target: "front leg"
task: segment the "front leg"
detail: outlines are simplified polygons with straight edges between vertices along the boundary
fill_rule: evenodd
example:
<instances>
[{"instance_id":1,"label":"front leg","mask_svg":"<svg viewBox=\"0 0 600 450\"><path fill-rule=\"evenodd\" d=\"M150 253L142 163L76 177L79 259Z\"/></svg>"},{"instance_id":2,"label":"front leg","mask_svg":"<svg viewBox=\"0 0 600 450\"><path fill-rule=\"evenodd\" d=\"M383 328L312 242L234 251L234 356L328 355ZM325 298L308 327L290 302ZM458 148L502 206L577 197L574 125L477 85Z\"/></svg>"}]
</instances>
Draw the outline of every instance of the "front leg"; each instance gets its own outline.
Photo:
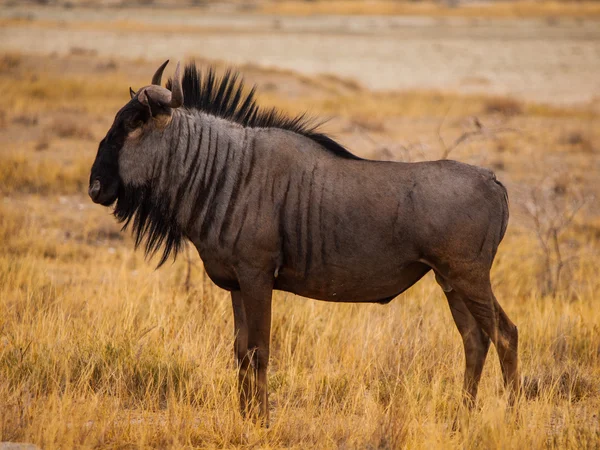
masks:
<instances>
[{"instance_id":1,"label":"front leg","mask_svg":"<svg viewBox=\"0 0 600 450\"><path fill-rule=\"evenodd\" d=\"M252 377L252 405L258 408L258 416L263 425L268 427L269 423L267 371L269 358L273 278L264 274L248 273L242 275L239 280L241 297L246 316L247 332L247 357L251 365Z\"/></svg>"},{"instance_id":2,"label":"front leg","mask_svg":"<svg viewBox=\"0 0 600 450\"><path fill-rule=\"evenodd\" d=\"M248 352L248 329L245 309L240 291L232 291L231 294L234 317L234 350L238 371L238 386L241 415L245 416L249 411L249 407L250 397L252 389L251 384L251 374L248 370L250 366L250 358Z\"/></svg>"}]
</instances>

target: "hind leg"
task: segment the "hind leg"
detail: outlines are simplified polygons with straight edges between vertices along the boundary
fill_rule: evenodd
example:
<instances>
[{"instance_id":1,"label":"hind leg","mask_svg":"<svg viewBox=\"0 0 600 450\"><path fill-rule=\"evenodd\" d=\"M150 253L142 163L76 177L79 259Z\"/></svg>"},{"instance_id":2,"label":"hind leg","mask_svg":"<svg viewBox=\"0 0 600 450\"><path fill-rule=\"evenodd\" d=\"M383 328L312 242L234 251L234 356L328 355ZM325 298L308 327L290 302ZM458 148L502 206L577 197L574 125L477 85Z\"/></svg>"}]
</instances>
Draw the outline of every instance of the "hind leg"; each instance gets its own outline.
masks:
<instances>
[{"instance_id":1,"label":"hind leg","mask_svg":"<svg viewBox=\"0 0 600 450\"><path fill-rule=\"evenodd\" d=\"M454 276L450 281L451 285L463 299L466 306L481 328L494 344L498 354L500 362L505 386L509 389L509 404L513 404L519 389L518 358L518 333L517 328L500 306L493 293L489 277L489 270L483 270L479 268L470 268L470 270L462 272L465 276Z\"/></svg>"},{"instance_id":2,"label":"hind leg","mask_svg":"<svg viewBox=\"0 0 600 450\"><path fill-rule=\"evenodd\" d=\"M451 288L436 273L436 280L440 285L444 291L455 323L463 341L465 356L465 367L463 387L464 391L463 403L470 408L474 407L480 380L490 343L490 338L485 334L459 294Z\"/></svg>"}]
</instances>

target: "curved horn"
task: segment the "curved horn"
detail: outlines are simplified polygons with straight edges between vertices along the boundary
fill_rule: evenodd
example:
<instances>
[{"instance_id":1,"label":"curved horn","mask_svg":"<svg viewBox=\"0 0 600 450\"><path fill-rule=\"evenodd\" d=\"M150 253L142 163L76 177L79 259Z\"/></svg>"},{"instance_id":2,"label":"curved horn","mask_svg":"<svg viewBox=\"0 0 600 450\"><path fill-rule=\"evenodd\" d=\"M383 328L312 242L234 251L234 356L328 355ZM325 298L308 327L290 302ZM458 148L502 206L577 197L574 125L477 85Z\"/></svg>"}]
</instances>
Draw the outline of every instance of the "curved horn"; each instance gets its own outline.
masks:
<instances>
[{"instance_id":1,"label":"curved horn","mask_svg":"<svg viewBox=\"0 0 600 450\"><path fill-rule=\"evenodd\" d=\"M131 99L133 99L136 94L136 93L130 86L129 91Z\"/></svg>"},{"instance_id":2,"label":"curved horn","mask_svg":"<svg viewBox=\"0 0 600 450\"><path fill-rule=\"evenodd\" d=\"M152 84L155 85L161 85L162 75L165 68L169 62L169 60L166 60L157 70L154 75L152 79Z\"/></svg>"},{"instance_id":3,"label":"curved horn","mask_svg":"<svg viewBox=\"0 0 600 450\"><path fill-rule=\"evenodd\" d=\"M172 93L170 102L168 106L172 108L177 108L183 105L183 99L184 101L183 93L180 76L180 63L178 62L173 78L172 83L172 87L171 91Z\"/></svg>"}]
</instances>

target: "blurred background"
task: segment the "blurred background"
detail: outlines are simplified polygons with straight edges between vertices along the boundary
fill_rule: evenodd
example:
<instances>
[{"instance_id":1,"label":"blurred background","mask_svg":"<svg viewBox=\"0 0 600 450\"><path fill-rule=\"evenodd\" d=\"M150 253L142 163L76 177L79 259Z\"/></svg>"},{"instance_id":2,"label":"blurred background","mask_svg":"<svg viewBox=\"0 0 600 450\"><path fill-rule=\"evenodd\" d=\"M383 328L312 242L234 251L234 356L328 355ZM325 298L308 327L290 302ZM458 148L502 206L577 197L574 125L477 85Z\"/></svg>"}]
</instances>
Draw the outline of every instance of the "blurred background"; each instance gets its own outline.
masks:
<instances>
[{"instance_id":1,"label":"blurred background","mask_svg":"<svg viewBox=\"0 0 600 450\"><path fill-rule=\"evenodd\" d=\"M159 0L1 0L0 9L0 277L0 367L1 439L33 441L45 447L123 445L125 441L157 447L242 445L364 447L492 446L541 448L548 444L575 447L600 440L600 310L598 306L600 255L600 1L449 1L439 2L364 0L251 1ZM165 60L196 61L201 67L238 68L249 86L257 84L260 104L329 119L322 129L361 157L408 162L447 158L491 168L508 188L512 218L493 273L497 297L521 330L528 414L537 431L504 423L500 405L488 403L468 434L451 434L451 406L460 395L462 349L442 296L429 278L388 307L322 304L277 293L272 372L276 435L264 435L227 411L235 411L233 370L230 354L231 321L227 295L211 286L194 251L156 272L112 218L109 210L91 203L86 194L89 171L97 149L117 110L129 100L129 91L148 84L156 68ZM406 342L403 358L388 337L399 331L421 333L423 327L431 331L423 340ZM499 371L495 359L482 384L483 397L499 397ZM368 366L362 343L373 349L374 372L357 375L356 367ZM354 326L353 336L340 335L339 319ZM448 378L453 388L423 395ZM399 363L408 368L398 382ZM216 370L198 369L200 360Z\"/></svg>"}]
</instances>

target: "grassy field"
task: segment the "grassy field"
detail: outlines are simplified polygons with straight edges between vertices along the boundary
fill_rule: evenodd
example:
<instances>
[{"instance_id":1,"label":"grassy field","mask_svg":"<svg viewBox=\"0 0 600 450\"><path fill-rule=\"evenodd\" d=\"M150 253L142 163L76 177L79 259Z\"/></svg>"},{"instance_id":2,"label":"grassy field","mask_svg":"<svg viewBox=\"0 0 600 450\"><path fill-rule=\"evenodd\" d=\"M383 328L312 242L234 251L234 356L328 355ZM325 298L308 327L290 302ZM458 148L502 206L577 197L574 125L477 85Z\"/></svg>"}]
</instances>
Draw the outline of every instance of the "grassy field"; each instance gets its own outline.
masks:
<instances>
[{"instance_id":1,"label":"grassy field","mask_svg":"<svg viewBox=\"0 0 600 450\"><path fill-rule=\"evenodd\" d=\"M123 8L152 7L208 10L224 8L229 11L236 10L248 13L290 15L384 15L407 16L444 17L531 18L587 18L600 16L600 5L595 0L543 0L533 1L529 0L482 2L475 3L463 2L410 1L392 0L262 0L249 3L242 0L230 0L226 2L219 2L207 0L49 0L37 3L70 8L74 6L93 7L119 7ZM17 3L13 0L0 0L0 5L5 4L11 7Z\"/></svg>"},{"instance_id":2,"label":"grassy field","mask_svg":"<svg viewBox=\"0 0 600 450\"><path fill-rule=\"evenodd\" d=\"M461 342L443 294L430 276L387 306L326 304L283 293L275 293L270 378L272 426L265 430L240 417L237 406L231 306L228 294L215 287L204 274L195 250L187 249L175 262L155 271L156 261L145 261L126 233L120 233L108 209L92 204L86 196L87 181L97 145L110 125L115 111L128 99L128 86L144 86L158 62L118 60L78 54L55 58L16 53L3 55L0 64L0 199L0 441L32 442L43 448L189 448L193 447L338 448L597 448L600 444L600 277L600 212L597 199L600 144L597 109L592 106L557 107L507 98L425 91L373 93L353 82L331 76L311 77L249 65L242 68L249 81L259 83L262 102L295 113L309 108L314 114L337 118L324 127L361 156L409 161L449 157L491 167L508 186L511 199L511 223L492 272L496 296L520 330L520 360L525 392L516 410L508 413L496 353L490 350L475 411L468 417L459 409L464 359ZM456 144L467 132L473 139ZM457 416L462 427L452 428Z\"/></svg>"},{"instance_id":3,"label":"grassy field","mask_svg":"<svg viewBox=\"0 0 600 450\"><path fill-rule=\"evenodd\" d=\"M433 2L409 2L384 0L372 1L351 0L287 1L267 2L260 8L261 12L298 15L307 14L375 15L402 15L436 17L493 17L502 18L545 17L549 18L556 17L587 17L600 15L600 6L597 2L547 1L505 1L474 4L456 2L454 6Z\"/></svg>"}]
</instances>

